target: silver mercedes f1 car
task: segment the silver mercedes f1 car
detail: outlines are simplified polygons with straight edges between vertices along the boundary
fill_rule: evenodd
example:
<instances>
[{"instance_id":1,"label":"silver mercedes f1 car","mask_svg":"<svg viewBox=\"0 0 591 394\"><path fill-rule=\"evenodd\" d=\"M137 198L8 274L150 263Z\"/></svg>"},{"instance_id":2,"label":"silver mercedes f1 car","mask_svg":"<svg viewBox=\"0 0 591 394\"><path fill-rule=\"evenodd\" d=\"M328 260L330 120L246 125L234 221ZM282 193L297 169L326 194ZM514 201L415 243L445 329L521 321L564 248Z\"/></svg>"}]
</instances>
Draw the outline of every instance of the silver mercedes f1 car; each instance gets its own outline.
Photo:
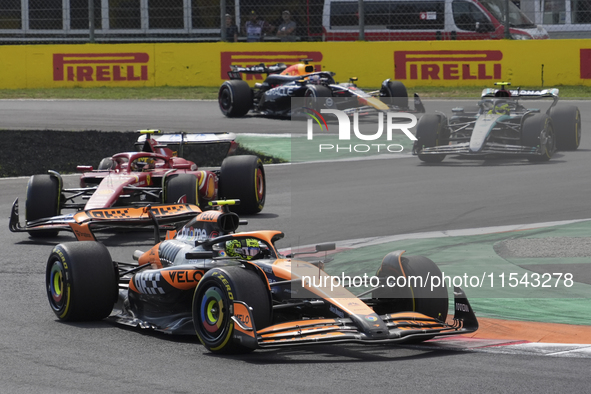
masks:
<instances>
[{"instance_id":1,"label":"silver mercedes f1 car","mask_svg":"<svg viewBox=\"0 0 591 394\"><path fill-rule=\"evenodd\" d=\"M491 155L505 155L522 156L533 162L541 162L550 160L556 150L576 150L580 144L581 132L581 118L579 109L575 106L569 105L557 106L559 89L547 89L538 91L517 89L507 90L508 82L497 82L501 89L487 88L483 90L477 107L470 110L466 108L453 108L453 115L449 118L443 114L426 114L418 122L415 142L413 148L413 154L418 156L420 160L430 163L439 163L449 154L461 155L477 159L483 159ZM523 101L539 100L548 99L553 101L545 111L538 108L528 108L523 105Z\"/></svg>"}]
</instances>

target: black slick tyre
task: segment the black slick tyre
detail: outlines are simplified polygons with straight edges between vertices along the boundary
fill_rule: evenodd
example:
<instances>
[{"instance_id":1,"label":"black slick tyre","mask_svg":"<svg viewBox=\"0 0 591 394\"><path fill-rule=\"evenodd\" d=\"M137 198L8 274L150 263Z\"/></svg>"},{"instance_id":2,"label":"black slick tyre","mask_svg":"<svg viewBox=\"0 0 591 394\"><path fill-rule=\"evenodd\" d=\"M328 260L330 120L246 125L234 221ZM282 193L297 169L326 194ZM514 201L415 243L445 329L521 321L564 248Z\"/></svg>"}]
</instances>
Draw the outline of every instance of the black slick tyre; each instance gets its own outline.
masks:
<instances>
[{"instance_id":1,"label":"black slick tyre","mask_svg":"<svg viewBox=\"0 0 591 394\"><path fill-rule=\"evenodd\" d=\"M380 91L380 96L381 101L388 105L403 108L408 108L408 93L406 88L402 82L398 81L387 80L383 82Z\"/></svg>"},{"instance_id":2,"label":"black slick tyre","mask_svg":"<svg viewBox=\"0 0 591 394\"><path fill-rule=\"evenodd\" d=\"M59 244L55 246L47 262L46 271L46 289L50 307L59 319L65 321L96 321L106 318L111 312L118 296L118 279L117 269L106 247L101 243L90 241Z\"/></svg>"},{"instance_id":3,"label":"black slick tyre","mask_svg":"<svg viewBox=\"0 0 591 394\"><path fill-rule=\"evenodd\" d=\"M25 208L25 218L27 222L50 217L55 216L60 214L61 194L61 187L59 178L53 175L44 174L34 175L30 178L27 186ZM58 231L30 231L29 235L36 238L53 237L57 236Z\"/></svg>"},{"instance_id":4,"label":"black slick tyre","mask_svg":"<svg viewBox=\"0 0 591 394\"><path fill-rule=\"evenodd\" d=\"M445 322L448 311L448 295L446 286L431 287L433 277L438 277L443 285L442 273L433 261L423 256L401 256L399 261L399 253L393 252L385 256L376 274L384 280L396 281L396 285L405 284L405 286L391 286L386 282L384 286L373 292L372 297L381 300L374 309L378 314L409 311L413 311ZM405 280L396 280L401 276L405 276Z\"/></svg>"},{"instance_id":5,"label":"black slick tyre","mask_svg":"<svg viewBox=\"0 0 591 394\"><path fill-rule=\"evenodd\" d=\"M224 82L221 86L218 93L218 101L221 112L228 117L241 117L247 114L252 107L253 104L252 91L248 84L242 80L230 80Z\"/></svg>"},{"instance_id":6,"label":"black slick tyre","mask_svg":"<svg viewBox=\"0 0 591 394\"><path fill-rule=\"evenodd\" d=\"M552 121L556 138L556 146L557 150L575 150L579 148L581 136L581 117L579 109L574 106L561 106L559 107L553 107L550 111L549 115L552 119Z\"/></svg>"},{"instance_id":7,"label":"black slick tyre","mask_svg":"<svg viewBox=\"0 0 591 394\"><path fill-rule=\"evenodd\" d=\"M240 205L230 206L230 210L236 213L253 214L260 212L264 207L266 195L266 182L264 168L261 159L256 156L250 155L232 156L225 159L222 163L220 174L218 195L222 198L229 199L240 199Z\"/></svg>"},{"instance_id":8,"label":"black slick tyre","mask_svg":"<svg viewBox=\"0 0 591 394\"><path fill-rule=\"evenodd\" d=\"M259 330L271 325L271 305L267 287L257 273L252 270L236 266L229 266L220 268L215 268L208 271L199 282L194 294L192 307L193 321L197 336L204 346L210 351L216 353L246 353L253 350L234 341L233 334L233 323L230 312L234 300L245 302L252 310L255 329Z\"/></svg>"},{"instance_id":9,"label":"black slick tyre","mask_svg":"<svg viewBox=\"0 0 591 394\"><path fill-rule=\"evenodd\" d=\"M445 145L448 143L448 136L446 130L445 118L435 114L426 114L422 116L417 125L416 140L414 143L413 151L418 152L418 157L421 161L429 163L440 163L447 156L444 154L423 154L419 153L423 148L427 148Z\"/></svg>"},{"instance_id":10,"label":"black slick tyre","mask_svg":"<svg viewBox=\"0 0 591 394\"><path fill-rule=\"evenodd\" d=\"M199 205L199 194L198 190L199 186L197 177L191 174L178 174L166 178L163 193L163 203L170 204L176 204L181 198L189 204Z\"/></svg>"},{"instance_id":11,"label":"black slick tyre","mask_svg":"<svg viewBox=\"0 0 591 394\"><path fill-rule=\"evenodd\" d=\"M324 108L330 108L334 107L334 102L332 98L332 90L328 87L321 85L308 85L304 92L304 106L319 111Z\"/></svg>"},{"instance_id":12,"label":"black slick tyre","mask_svg":"<svg viewBox=\"0 0 591 394\"><path fill-rule=\"evenodd\" d=\"M539 149L539 153L534 156L528 156L528 160L534 162L544 162L550 160L554 153L556 141L552 120L547 114L536 114L527 118L523 122L521 136L523 146L525 146Z\"/></svg>"}]
</instances>

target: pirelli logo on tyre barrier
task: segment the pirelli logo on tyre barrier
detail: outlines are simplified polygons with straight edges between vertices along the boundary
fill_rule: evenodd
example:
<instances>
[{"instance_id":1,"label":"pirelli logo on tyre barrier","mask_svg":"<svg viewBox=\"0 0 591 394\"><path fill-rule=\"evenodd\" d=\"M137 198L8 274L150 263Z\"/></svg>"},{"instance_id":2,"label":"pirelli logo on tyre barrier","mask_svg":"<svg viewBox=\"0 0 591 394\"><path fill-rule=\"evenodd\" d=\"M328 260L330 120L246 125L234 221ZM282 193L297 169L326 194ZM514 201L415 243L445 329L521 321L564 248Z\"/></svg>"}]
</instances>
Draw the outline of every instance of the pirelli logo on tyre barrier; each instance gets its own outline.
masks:
<instances>
[{"instance_id":1,"label":"pirelli logo on tyre barrier","mask_svg":"<svg viewBox=\"0 0 591 394\"><path fill-rule=\"evenodd\" d=\"M394 80L419 80L423 81L436 80L502 80L502 66L500 62L503 58L503 53L499 50L486 50L464 51L444 50L440 51L394 51Z\"/></svg>"},{"instance_id":2,"label":"pirelli logo on tyre barrier","mask_svg":"<svg viewBox=\"0 0 591 394\"><path fill-rule=\"evenodd\" d=\"M580 49L580 78L583 79L591 79L591 48L587 49Z\"/></svg>"},{"instance_id":3,"label":"pirelli logo on tyre barrier","mask_svg":"<svg viewBox=\"0 0 591 394\"><path fill-rule=\"evenodd\" d=\"M149 53L53 53L53 81L75 81L79 82L90 81L148 81L148 69Z\"/></svg>"},{"instance_id":4,"label":"pirelli logo on tyre barrier","mask_svg":"<svg viewBox=\"0 0 591 394\"><path fill-rule=\"evenodd\" d=\"M405 41L380 42L208 43L93 44L0 46L0 89L120 86L219 86L226 80L230 65L250 66L261 64L270 65L278 63L295 64L305 60L317 70L336 72L335 81L345 82L351 77L357 77L359 86L378 87L384 79L389 78L401 81L408 87L419 86L491 86L491 82L500 80L511 82L516 86L535 88L560 85L591 85L591 39L562 40L496 40L409 42ZM241 75L251 86L265 79L265 74Z\"/></svg>"}]
</instances>

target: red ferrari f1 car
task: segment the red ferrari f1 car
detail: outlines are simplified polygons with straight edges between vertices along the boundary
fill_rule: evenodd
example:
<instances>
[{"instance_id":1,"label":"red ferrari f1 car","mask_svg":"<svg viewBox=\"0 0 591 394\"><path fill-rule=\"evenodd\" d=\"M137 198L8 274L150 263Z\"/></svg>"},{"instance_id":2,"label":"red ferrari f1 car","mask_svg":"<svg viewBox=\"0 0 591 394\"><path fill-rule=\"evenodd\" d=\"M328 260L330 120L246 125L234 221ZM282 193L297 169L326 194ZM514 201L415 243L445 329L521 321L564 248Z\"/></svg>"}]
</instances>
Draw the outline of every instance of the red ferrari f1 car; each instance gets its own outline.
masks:
<instances>
[{"instance_id":1,"label":"red ferrari f1 car","mask_svg":"<svg viewBox=\"0 0 591 394\"><path fill-rule=\"evenodd\" d=\"M367 291L355 295L343 286L322 287L322 281L329 278L323 267L324 261L309 262L282 255L274 244L284 236L280 231L234 232L241 222L236 214L219 208L199 213L172 236L171 231L164 240L145 252L136 251L133 256L137 263L114 262L104 244L92 241L63 243L55 246L47 262L46 273L46 289L50 306L59 319L65 321L100 320L105 318L124 325L150 329L173 334L195 334L209 351L221 353L248 352L255 349L326 343L357 342L372 344L420 342L434 337L467 333L477 330L478 322L463 291L456 286L453 322L447 322L448 300L447 288L426 286L427 278L442 277L441 271L432 261L424 257L407 257L403 251L390 252L384 259L375 274L380 281ZM116 213L113 209L91 210L77 214L82 225L94 220L116 222L146 219L146 208L124 214ZM150 215L163 217L162 212L184 215L200 208L185 204L159 208ZM408 278L408 287L381 287L385 283L403 283ZM317 245L316 252L334 249L334 245Z\"/></svg>"},{"instance_id":2,"label":"red ferrari f1 car","mask_svg":"<svg viewBox=\"0 0 591 394\"><path fill-rule=\"evenodd\" d=\"M207 202L221 197L240 199L241 205L233 207L236 212L248 214L259 213L264 207L266 191L265 174L262 161L256 156L232 156L225 158L219 170L199 170L196 164L179 156L167 146L179 145L181 151L184 144L199 144L226 143L230 146L228 155L235 151L234 134L167 134L151 137L153 130L144 130L137 144L140 151L120 153L108 158L103 159L95 171L92 166L77 166L82 173L79 188L64 188L61 175L53 170L46 174L32 176L28 182L25 215L26 223L23 227L19 222L18 197L13 204L9 227L12 232L26 231L33 237L55 236L60 230L70 230L73 214L59 215L65 209L85 210L100 208L132 206L143 206L164 203L184 202L204 206Z\"/></svg>"}]
</instances>

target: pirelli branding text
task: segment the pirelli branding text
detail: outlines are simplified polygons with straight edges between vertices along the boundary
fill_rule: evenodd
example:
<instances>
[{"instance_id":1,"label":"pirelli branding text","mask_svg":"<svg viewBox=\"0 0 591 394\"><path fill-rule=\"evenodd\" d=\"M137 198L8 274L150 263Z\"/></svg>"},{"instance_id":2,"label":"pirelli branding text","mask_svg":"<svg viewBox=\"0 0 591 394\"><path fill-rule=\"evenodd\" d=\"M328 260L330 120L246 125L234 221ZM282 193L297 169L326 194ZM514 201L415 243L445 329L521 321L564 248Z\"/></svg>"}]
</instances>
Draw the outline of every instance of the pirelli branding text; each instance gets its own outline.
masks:
<instances>
[{"instance_id":1,"label":"pirelli branding text","mask_svg":"<svg viewBox=\"0 0 591 394\"><path fill-rule=\"evenodd\" d=\"M149 55L148 53L137 52L139 53L57 53L53 54L53 81L60 81L89 82L95 81L100 82L111 81L115 82L130 81L147 81L149 77L148 67Z\"/></svg>"},{"instance_id":2,"label":"pirelli branding text","mask_svg":"<svg viewBox=\"0 0 591 394\"><path fill-rule=\"evenodd\" d=\"M502 66L500 62L504 54L498 50L471 50L465 51L442 50L438 51L394 51L395 80L498 80L502 79Z\"/></svg>"}]
</instances>

